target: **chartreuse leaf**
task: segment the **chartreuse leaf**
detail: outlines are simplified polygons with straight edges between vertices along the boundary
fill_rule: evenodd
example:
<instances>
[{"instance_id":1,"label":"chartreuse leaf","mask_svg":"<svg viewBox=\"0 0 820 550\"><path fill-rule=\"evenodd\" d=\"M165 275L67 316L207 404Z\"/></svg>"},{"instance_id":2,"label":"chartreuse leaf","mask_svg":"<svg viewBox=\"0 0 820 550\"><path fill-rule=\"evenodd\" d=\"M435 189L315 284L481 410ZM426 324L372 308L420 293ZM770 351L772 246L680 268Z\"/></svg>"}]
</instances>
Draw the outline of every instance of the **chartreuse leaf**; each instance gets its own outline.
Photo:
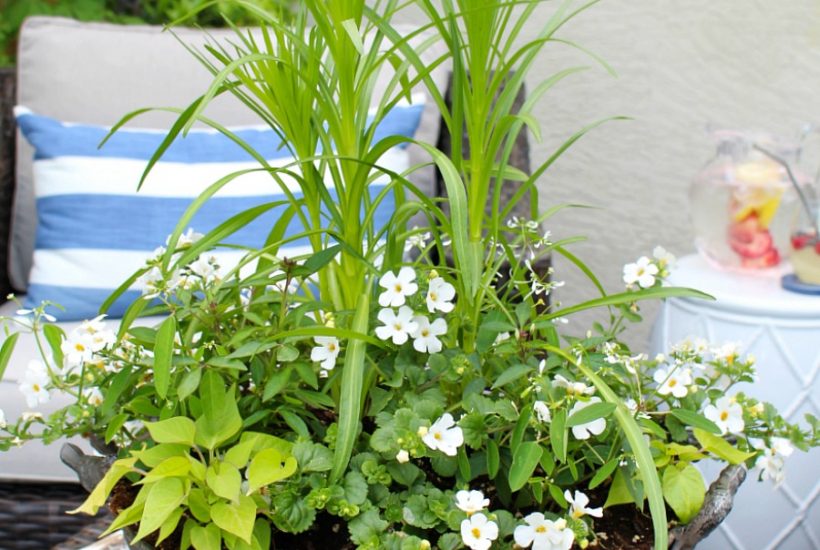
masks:
<instances>
[{"instance_id":1,"label":"chartreuse leaf","mask_svg":"<svg viewBox=\"0 0 820 550\"><path fill-rule=\"evenodd\" d=\"M187 475L191 468L191 464L187 456L172 456L159 464L148 472L149 473L136 483L138 485L146 485L168 477L183 477Z\"/></svg>"},{"instance_id":2,"label":"chartreuse leaf","mask_svg":"<svg viewBox=\"0 0 820 550\"><path fill-rule=\"evenodd\" d=\"M206 482L209 488L217 495L232 501L236 501L240 494L240 490L242 479L239 470L231 464L223 462L214 462L207 468L206 475Z\"/></svg>"},{"instance_id":3,"label":"chartreuse leaf","mask_svg":"<svg viewBox=\"0 0 820 550\"><path fill-rule=\"evenodd\" d=\"M668 466L663 472L662 485L665 499L682 523L688 523L698 513L704 502L706 487L700 472L689 463L683 462Z\"/></svg>"},{"instance_id":4,"label":"chartreuse leaf","mask_svg":"<svg viewBox=\"0 0 820 550\"><path fill-rule=\"evenodd\" d=\"M196 420L195 442L211 451L232 437L241 429L242 421L234 395L234 388L224 391L225 384L223 378L210 369L203 375L199 390L203 410L203 414Z\"/></svg>"},{"instance_id":5,"label":"chartreuse leaf","mask_svg":"<svg viewBox=\"0 0 820 550\"><path fill-rule=\"evenodd\" d=\"M728 442L722 438L695 427L693 434L704 450L708 451L732 464L740 464L757 454L753 452L744 452L734 447Z\"/></svg>"},{"instance_id":6,"label":"chartreuse leaf","mask_svg":"<svg viewBox=\"0 0 820 550\"><path fill-rule=\"evenodd\" d=\"M0 348L0 379L1 381L8 364L15 346L16 342L19 337L19 333L13 333L5 340Z\"/></svg>"},{"instance_id":7,"label":"chartreuse leaf","mask_svg":"<svg viewBox=\"0 0 820 550\"><path fill-rule=\"evenodd\" d=\"M174 339L176 332L176 318L172 315L166 318L161 324L157 333L154 349L154 382L157 393L162 399L166 398L170 382L171 367L174 349Z\"/></svg>"},{"instance_id":8,"label":"chartreuse leaf","mask_svg":"<svg viewBox=\"0 0 820 550\"><path fill-rule=\"evenodd\" d=\"M362 406L366 365L366 345L363 340L353 339L349 342L342 371L341 392L339 400L339 411L338 432L332 470L330 477L331 482L338 481L346 469L358 434ZM370 283L366 290L359 300L352 326L352 331L364 334L368 332L369 305L370 299Z\"/></svg>"},{"instance_id":9,"label":"chartreuse leaf","mask_svg":"<svg viewBox=\"0 0 820 550\"><path fill-rule=\"evenodd\" d=\"M231 503L219 502L213 505L211 509L211 517L213 521L219 528L238 537L250 545L253 531L257 508L255 503L251 497L241 495L237 503Z\"/></svg>"},{"instance_id":10,"label":"chartreuse leaf","mask_svg":"<svg viewBox=\"0 0 820 550\"><path fill-rule=\"evenodd\" d=\"M668 412L673 416L685 424L714 434L721 434L721 430L717 425L700 414L686 409L673 409Z\"/></svg>"},{"instance_id":11,"label":"chartreuse leaf","mask_svg":"<svg viewBox=\"0 0 820 550\"><path fill-rule=\"evenodd\" d=\"M160 528L156 544L158 544L170 536L175 530L183 514L183 508L179 507L171 513L171 514L163 523Z\"/></svg>"},{"instance_id":12,"label":"chartreuse leaf","mask_svg":"<svg viewBox=\"0 0 820 550\"><path fill-rule=\"evenodd\" d=\"M240 442L231 447L226 453L224 457L224 461L231 464L237 468L244 468L247 464L254 447L255 441L249 439L241 438Z\"/></svg>"},{"instance_id":13,"label":"chartreuse leaf","mask_svg":"<svg viewBox=\"0 0 820 550\"><path fill-rule=\"evenodd\" d=\"M640 428L632 415L615 393L590 367L580 362L560 348L546 345L544 350L557 354L578 368L581 373L591 381L605 402L617 404L614 415L634 455L647 497L652 518L656 550L665 550L668 545L668 533L666 512L661 484L656 467L648 445L644 439ZM683 293L688 296L698 295L702 293L689 294Z\"/></svg>"},{"instance_id":14,"label":"chartreuse leaf","mask_svg":"<svg viewBox=\"0 0 820 550\"><path fill-rule=\"evenodd\" d=\"M190 534L191 542L195 550L221 550L222 546L222 539L220 529L214 522L205 527L199 526L194 526L191 530Z\"/></svg>"},{"instance_id":15,"label":"chartreuse leaf","mask_svg":"<svg viewBox=\"0 0 820 550\"><path fill-rule=\"evenodd\" d=\"M183 480L174 477L161 479L151 486L145 503L145 507L137 534L134 539L134 543L160 528L169 517L180 505L185 497L185 486Z\"/></svg>"},{"instance_id":16,"label":"chartreuse leaf","mask_svg":"<svg viewBox=\"0 0 820 550\"><path fill-rule=\"evenodd\" d=\"M143 464L149 468L154 468L167 459L174 456L184 456L191 447L183 444L162 443L148 449L131 451L131 455L137 458Z\"/></svg>"},{"instance_id":17,"label":"chartreuse leaf","mask_svg":"<svg viewBox=\"0 0 820 550\"><path fill-rule=\"evenodd\" d=\"M532 441L527 441L520 444L513 458L508 477L509 481L510 490L514 492L519 490L525 485L532 475L540 460L543 450L539 443Z\"/></svg>"},{"instance_id":18,"label":"chartreuse leaf","mask_svg":"<svg viewBox=\"0 0 820 550\"><path fill-rule=\"evenodd\" d=\"M119 480L128 473L133 471L137 458L135 457L130 457L117 460L113 463L100 482L98 483L82 505L76 509L69 512L70 514L83 513L90 515L96 515L100 507L104 505L110 492Z\"/></svg>"},{"instance_id":19,"label":"chartreuse leaf","mask_svg":"<svg viewBox=\"0 0 820 550\"><path fill-rule=\"evenodd\" d=\"M145 422L145 425L149 432L153 441L160 443L178 443L193 446L195 438L195 426L194 421L186 417L174 417L168 419L156 422Z\"/></svg>"},{"instance_id":20,"label":"chartreuse leaf","mask_svg":"<svg viewBox=\"0 0 820 550\"><path fill-rule=\"evenodd\" d=\"M249 495L260 488L284 479L294 474L297 469L297 464L296 459L292 456L287 455L274 448L270 448L258 452L251 461L247 471L247 476L249 485L247 493Z\"/></svg>"},{"instance_id":21,"label":"chartreuse leaf","mask_svg":"<svg viewBox=\"0 0 820 550\"><path fill-rule=\"evenodd\" d=\"M615 473L613 480L610 486L607 499L604 505L605 508L621 504L625 504L634 502L634 499L628 489L623 469L618 469Z\"/></svg>"},{"instance_id":22,"label":"chartreuse leaf","mask_svg":"<svg viewBox=\"0 0 820 550\"><path fill-rule=\"evenodd\" d=\"M126 509L120 512L114 520L100 536L102 537L129 525L133 525L139 521L143 514L147 492L140 491L132 504Z\"/></svg>"}]
</instances>

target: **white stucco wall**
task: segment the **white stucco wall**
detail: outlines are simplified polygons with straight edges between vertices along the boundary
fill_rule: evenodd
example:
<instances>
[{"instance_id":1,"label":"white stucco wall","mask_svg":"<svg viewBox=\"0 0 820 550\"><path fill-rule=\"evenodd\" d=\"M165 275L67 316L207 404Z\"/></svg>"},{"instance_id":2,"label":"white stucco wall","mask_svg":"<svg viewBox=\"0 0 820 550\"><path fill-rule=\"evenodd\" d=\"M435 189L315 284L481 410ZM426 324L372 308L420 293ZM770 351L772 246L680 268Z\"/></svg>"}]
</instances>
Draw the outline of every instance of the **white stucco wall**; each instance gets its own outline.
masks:
<instances>
[{"instance_id":1,"label":"white stucco wall","mask_svg":"<svg viewBox=\"0 0 820 550\"><path fill-rule=\"evenodd\" d=\"M564 155L540 183L541 207L562 203L582 203L602 208L559 215L550 225L558 235L587 235L590 241L574 246L573 251L584 259L611 292L622 289L620 267L661 244L678 255L694 252L687 191L691 179L715 150L705 131L707 124L737 128L755 128L794 134L805 121L820 122L820 0L689 0L680 3L667 0L604 0L563 28L560 35L602 55L619 74L613 79L598 67L567 80L547 95L536 112L544 130L544 143L533 145L533 160L544 159L565 136L599 118L623 114L635 120L612 122L595 130ZM530 77L530 85L569 64L591 64L584 56L561 45L548 46L541 64ZM567 304L594 296L594 289L572 268L557 260L557 278L568 280L558 297ZM643 323L626 338L638 347L644 347L651 323ZM571 326L584 330L592 315L576 316ZM655 317L656 307L643 307L648 321ZM542 17L545 21L554 2L545 3ZM541 21L533 21L529 28L533 34Z\"/></svg>"},{"instance_id":2,"label":"white stucco wall","mask_svg":"<svg viewBox=\"0 0 820 550\"><path fill-rule=\"evenodd\" d=\"M587 235L588 241L571 247L600 278L609 292L622 291L621 267L661 244L679 256L694 252L693 235L689 219L688 187L693 177L715 152L706 126L761 129L793 136L804 122L820 122L820 0L603 0L562 28L558 36L577 43L605 58L618 74L615 79L586 55L561 44L549 44L528 80L529 89L554 72L573 65L591 65L590 70L565 80L545 96L535 111L543 131L543 143L532 143L533 165L544 160L567 137L585 125L602 118L623 115L633 120L611 122L594 130L574 146L548 172L539 184L541 209L560 203L580 203L600 208L595 210L576 210L557 215L549 225L557 236ZM556 297L566 305L596 296L594 289L574 267L558 258L556 278L568 281ZM637 348L644 348L658 304L643 305L646 322L631 328L625 339ZM535 36L559 2L545 2L527 26L528 37ZM570 326L582 333L601 312L574 315ZM403 19L419 19L410 14Z\"/></svg>"}]
</instances>

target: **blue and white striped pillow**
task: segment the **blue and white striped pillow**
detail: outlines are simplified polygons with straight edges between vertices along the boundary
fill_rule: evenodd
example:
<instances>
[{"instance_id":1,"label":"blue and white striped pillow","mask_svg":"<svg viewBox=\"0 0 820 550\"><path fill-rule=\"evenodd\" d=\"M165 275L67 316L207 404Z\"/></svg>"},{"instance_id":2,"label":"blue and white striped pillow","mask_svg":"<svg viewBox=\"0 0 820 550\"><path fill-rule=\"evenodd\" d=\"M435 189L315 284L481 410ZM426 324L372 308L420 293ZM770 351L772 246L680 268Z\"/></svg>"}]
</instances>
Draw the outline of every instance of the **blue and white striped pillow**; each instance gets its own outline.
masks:
<instances>
[{"instance_id":1,"label":"blue and white striped pillow","mask_svg":"<svg viewBox=\"0 0 820 550\"><path fill-rule=\"evenodd\" d=\"M61 122L20 107L15 110L19 129L34 149L34 187L38 222L33 263L24 307L34 307L46 299L64 306L64 312L50 310L60 321L94 317L102 303L127 277L144 265L148 256L164 242L191 201L218 178L239 170L260 166L246 151L217 131L195 130L174 142L154 168L139 193L135 189L148 160L165 137L164 130L121 129L100 149L98 145L109 130L105 127ZM189 224L199 232L207 232L231 216L256 205L285 198L267 173L260 171L238 177L207 202ZM276 134L266 126L232 130L275 166L287 165L292 159ZM395 107L378 126L376 139L391 135L414 136L424 106L414 99L414 104ZM284 210L280 208L268 212L232 236L229 243L260 247L272 226ZM381 165L400 173L408 168L407 149L397 147L382 158ZM107 311L111 317L120 316L142 290L136 284ZM384 225L395 210L391 193L376 215L376 225ZM215 255L223 266L235 265L242 252L219 252ZM296 241L280 253L292 256L306 251L306 241ZM291 235L302 231L295 222L289 230ZM388 183L383 180L372 184L380 187Z\"/></svg>"}]
</instances>

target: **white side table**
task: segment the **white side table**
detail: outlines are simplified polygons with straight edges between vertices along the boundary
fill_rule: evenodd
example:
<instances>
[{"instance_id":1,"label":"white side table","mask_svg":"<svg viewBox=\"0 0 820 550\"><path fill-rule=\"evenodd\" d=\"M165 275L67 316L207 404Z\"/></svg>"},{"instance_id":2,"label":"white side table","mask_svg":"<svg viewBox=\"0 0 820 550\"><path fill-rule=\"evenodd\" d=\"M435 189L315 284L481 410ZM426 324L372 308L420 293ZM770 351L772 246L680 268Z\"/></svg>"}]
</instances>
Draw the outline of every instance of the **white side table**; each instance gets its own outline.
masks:
<instances>
[{"instance_id":1,"label":"white side table","mask_svg":"<svg viewBox=\"0 0 820 550\"><path fill-rule=\"evenodd\" d=\"M758 382L737 387L749 395L774 404L782 414L792 422L802 422L805 412L820 415L820 297L787 292L780 287L780 278L724 272L712 267L697 254L680 258L669 279L670 285L695 288L715 296L716 301L674 298L666 301L654 326L651 347L654 353L666 351L674 343L689 337L704 337L714 344L739 342L743 353L753 353L757 360ZM813 550L820 549L820 449L808 454L797 451L786 461L786 480L777 490L768 482L757 483L757 470L752 470L739 491L734 508L721 527L697 547L701 550ZM702 469L708 485L720 472L716 464L708 464Z\"/></svg>"}]
</instances>

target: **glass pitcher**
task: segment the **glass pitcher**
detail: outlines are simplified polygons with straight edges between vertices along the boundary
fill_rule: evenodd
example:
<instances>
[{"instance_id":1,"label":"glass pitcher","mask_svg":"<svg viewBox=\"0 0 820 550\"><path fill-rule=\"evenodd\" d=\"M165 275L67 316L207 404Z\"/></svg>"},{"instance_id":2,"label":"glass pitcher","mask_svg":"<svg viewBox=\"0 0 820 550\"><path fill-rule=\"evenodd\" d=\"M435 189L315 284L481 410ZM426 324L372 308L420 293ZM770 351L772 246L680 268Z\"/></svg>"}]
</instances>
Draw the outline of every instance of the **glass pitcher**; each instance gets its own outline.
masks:
<instances>
[{"instance_id":1,"label":"glass pitcher","mask_svg":"<svg viewBox=\"0 0 820 550\"><path fill-rule=\"evenodd\" d=\"M797 198L784 166L763 151L776 154L778 158L793 166L799 155L799 147L766 134L722 130L713 133L717 146L716 154L700 171L690 187L691 214L698 251L711 262L725 268L757 272L768 270L776 274L784 255L790 251L791 214L797 204Z\"/></svg>"}]
</instances>

